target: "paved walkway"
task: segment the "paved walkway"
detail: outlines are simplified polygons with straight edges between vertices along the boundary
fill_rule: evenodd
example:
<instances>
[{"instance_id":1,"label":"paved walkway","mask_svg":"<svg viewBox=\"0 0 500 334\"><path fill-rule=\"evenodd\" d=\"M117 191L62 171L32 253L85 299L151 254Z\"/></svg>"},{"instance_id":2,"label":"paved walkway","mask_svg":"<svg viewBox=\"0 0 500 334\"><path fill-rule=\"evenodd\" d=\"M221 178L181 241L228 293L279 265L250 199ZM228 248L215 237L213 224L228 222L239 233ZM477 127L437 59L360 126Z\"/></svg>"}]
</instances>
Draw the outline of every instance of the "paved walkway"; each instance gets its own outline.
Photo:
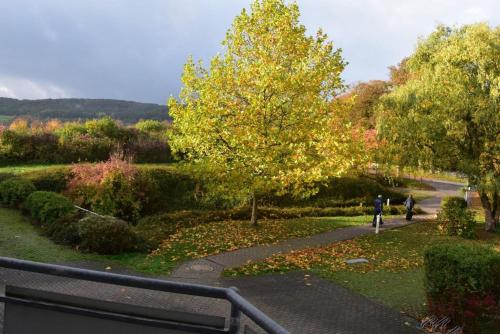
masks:
<instances>
[{"instance_id":1,"label":"paved walkway","mask_svg":"<svg viewBox=\"0 0 500 334\"><path fill-rule=\"evenodd\" d=\"M190 261L182 264L172 273L171 278L182 279L202 283L215 283L225 268L237 267L245 264L249 261L255 261L262 260L275 254L288 252L312 247L328 245L334 242L352 239L359 236L374 233L374 229L370 224L361 226L342 228L308 237L290 239L274 244L256 246L210 256L203 258ZM380 229L381 234L385 230L404 226L409 223L403 219L387 219Z\"/></svg>"},{"instance_id":2,"label":"paved walkway","mask_svg":"<svg viewBox=\"0 0 500 334\"><path fill-rule=\"evenodd\" d=\"M242 295L264 312L293 334L382 334L421 333L416 328L416 321L381 304L372 301L337 284L312 276L306 278L303 272L294 272L284 275L266 275L255 277L247 277L223 280L225 284L238 287Z\"/></svg>"},{"instance_id":3,"label":"paved walkway","mask_svg":"<svg viewBox=\"0 0 500 334\"><path fill-rule=\"evenodd\" d=\"M259 246L221 254L183 264L172 275L171 280L203 283L222 286L235 286L239 288L243 296L285 327L292 333L302 334L341 333L382 333L386 334L409 333L417 333L414 321L387 307L377 303L331 282L314 277L309 277L306 284L303 273L297 272L284 275L270 275L229 279L223 279L218 276L224 268L243 264L250 260L259 260L276 253L314 246L319 246L373 232L373 227L367 226L340 229L307 238L294 239L267 246ZM124 288L119 286L68 279L4 269L0 269L0 279L6 284L11 284L105 300L190 312L202 312L206 314L228 316L229 307L227 302L201 297L192 297L139 289ZM433 215L443 196L455 194L459 186L446 183L432 183L437 190L431 193L435 196L418 204ZM384 225L384 229L399 227L405 224L404 220L394 219ZM83 265L92 268L92 263ZM429 217L416 217L416 219L424 219ZM245 323L251 325L246 319Z\"/></svg>"}]
</instances>

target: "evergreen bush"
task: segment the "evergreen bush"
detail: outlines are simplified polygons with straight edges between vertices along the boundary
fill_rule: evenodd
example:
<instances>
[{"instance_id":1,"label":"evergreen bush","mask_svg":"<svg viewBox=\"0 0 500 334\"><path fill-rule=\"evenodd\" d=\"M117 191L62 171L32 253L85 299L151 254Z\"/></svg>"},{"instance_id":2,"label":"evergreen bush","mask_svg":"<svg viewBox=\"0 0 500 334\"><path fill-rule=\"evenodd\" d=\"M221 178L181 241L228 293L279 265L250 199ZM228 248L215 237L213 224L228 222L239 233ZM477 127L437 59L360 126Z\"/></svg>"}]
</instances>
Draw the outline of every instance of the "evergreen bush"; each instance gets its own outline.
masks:
<instances>
[{"instance_id":1,"label":"evergreen bush","mask_svg":"<svg viewBox=\"0 0 500 334\"><path fill-rule=\"evenodd\" d=\"M53 223L58 219L66 215L73 214L76 210L72 202L67 198L62 195L53 192L41 191L34 191L27 199L25 203L25 207L31 214L31 216L43 225L49 225Z\"/></svg>"},{"instance_id":2,"label":"evergreen bush","mask_svg":"<svg viewBox=\"0 0 500 334\"><path fill-rule=\"evenodd\" d=\"M80 240L80 249L89 252L93 252L101 254L117 254L135 249L137 242L137 238L133 228L125 221L109 216L100 217L93 215L89 215L78 221L78 233Z\"/></svg>"},{"instance_id":3,"label":"evergreen bush","mask_svg":"<svg viewBox=\"0 0 500 334\"><path fill-rule=\"evenodd\" d=\"M457 235L468 239L472 239L476 237L476 222L474 218L474 214L469 210L468 211L466 201L460 197L453 196L444 198L441 205L441 209L438 213L437 217L440 230L444 233L450 236Z\"/></svg>"},{"instance_id":4,"label":"evergreen bush","mask_svg":"<svg viewBox=\"0 0 500 334\"><path fill-rule=\"evenodd\" d=\"M35 186L28 180L21 178L10 178L1 182L0 183L0 200L2 204L8 206L12 207L16 207L25 201L28 196L36 190Z\"/></svg>"}]
</instances>

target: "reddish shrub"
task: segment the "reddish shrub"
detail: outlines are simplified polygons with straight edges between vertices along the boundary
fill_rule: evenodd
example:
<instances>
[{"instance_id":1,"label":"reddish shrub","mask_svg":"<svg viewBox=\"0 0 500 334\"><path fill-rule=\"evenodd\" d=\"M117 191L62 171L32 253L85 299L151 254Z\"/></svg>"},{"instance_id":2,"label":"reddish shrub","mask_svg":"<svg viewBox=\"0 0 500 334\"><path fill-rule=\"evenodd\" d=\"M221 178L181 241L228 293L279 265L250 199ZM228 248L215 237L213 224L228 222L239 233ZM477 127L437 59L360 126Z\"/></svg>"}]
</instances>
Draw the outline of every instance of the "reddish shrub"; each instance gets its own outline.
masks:
<instances>
[{"instance_id":1,"label":"reddish shrub","mask_svg":"<svg viewBox=\"0 0 500 334\"><path fill-rule=\"evenodd\" d=\"M138 170L128 162L112 157L108 161L94 164L84 164L74 165L72 169L72 177L68 184L67 195L80 205L91 209L97 212L121 218L130 221L136 221L139 217L141 205L136 186L136 178L138 174Z\"/></svg>"}]
</instances>

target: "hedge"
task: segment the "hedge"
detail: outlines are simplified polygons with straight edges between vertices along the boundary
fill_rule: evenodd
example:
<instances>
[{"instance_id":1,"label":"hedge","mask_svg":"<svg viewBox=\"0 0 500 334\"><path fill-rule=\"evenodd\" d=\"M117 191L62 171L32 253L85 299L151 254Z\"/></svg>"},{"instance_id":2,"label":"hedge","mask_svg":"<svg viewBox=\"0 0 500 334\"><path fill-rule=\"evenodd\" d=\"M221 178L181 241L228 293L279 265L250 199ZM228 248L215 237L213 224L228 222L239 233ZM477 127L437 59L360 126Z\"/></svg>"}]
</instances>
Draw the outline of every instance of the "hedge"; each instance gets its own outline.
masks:
<instances>
[{"instance_id":1,"label":"hedge","mask_svg":"<svg viewBox=\"0 0 500 334\"><path fill-rule=\"evenodd\" d=\"M7 206L16 207L26 200L27 197L36 190L35 186L30 181L20 178L11 178L4 181L0 182L0 200L2 204Z\"/></svg>"},{"instance_id":2,"label":"hedge","mask_svg":"<svg viewBox=\"0 0 500 334\"><path fill-rule=\"evenodd\" d=\"M466 332L473 333L477 331L482 320L500 312L500 286L500 253L486 247L471 244L455 243L446 243L432 246L426 250L424 258L425 272L425 285L430 313L440 316L445 315L450 317L455 323L466 327Z\"/></svg>"},{"instance_id":3,"label":"hedge","mask_svg":"<svg viewBox=\"0 0 500 334\"><path fill-rule=\"evenodd\" d=\"M390 198L392 204L403 204L406 196L390 189L385 185L380 183L368 176L359 175L361 176L350 176L338 178L334 178L324 185L320 185L318 193L311 197L306 199L300 199L294 198L288 195L282 196L269 196L264 200L265 204L282 207L291 206L317 206L321 207L342 206L342 202L347 203L344 205L356 205L360 203L367 206L371 206L378 194L382 195L384 199Z\"/></svg>"},{"instance_id":4,"label":"hedge","mask_svg":"<svg viewBox=\"0 0 500 334\"><path fill-rule=\"evenodd\" d=\"M84 251L95 252L101 254L117 254L135 249L137 243L137 239L133 229L127 222L108 216L100 217L93 215L89 215L78 222L78 234L80 241L79 248Z\"/></svg>"},{"instance_id":5,"label":"hedge","mask_svg":"<svg viewBox=\"0 0 500 334\"><path fill-rule=\"evenodd\" d=\"M143 167L139 166L139 170L137 184L137 188L141 191L142 215L144 216L160 212L170 212L180 210L186 210L200 208L201 203L195 197L196 181L191 177L172 168Z\"/></svg>"},{"instance_id":6,"label":"hedge","mask_svg":"<svg viewBox=\"0 0 500 334\"><path fill-rule=\"evenodd\" d=\"M65 215L57 219L54 223L50 224L42 225L42 232L56 243L66 245L75 246L79 245L81 240L78 228L78 224L80 219L84 216L81 212L76 212L72 214Z\"/></svg>"},{"instance_id":7,"label":"hedge","mask_svg":"<svg viewBox=\"0 0 500 334\"><path fill-rule=\"evenodd\" d=\"M71 171L69 167L51 167L44 170L33 171L22 174L22 177L31 181L35 186L37 190L44 191L49 191L59 193L63 192L66 189L68 181L70 177Z\"/></svg>"},{"instance_id":8,"label":"hedge","mask_svg":"<svg viewBox=\"0 0 500 334\"><path fill-rule=\"evenodd\" d=\"M34 191L27 199L25 203L25 208L30 212L31 216L43 225L47 225L53 223L58 219L66 215L74 213L76 210L70 200L60 194L44 191Z\"/></svg>"}]
</instances>

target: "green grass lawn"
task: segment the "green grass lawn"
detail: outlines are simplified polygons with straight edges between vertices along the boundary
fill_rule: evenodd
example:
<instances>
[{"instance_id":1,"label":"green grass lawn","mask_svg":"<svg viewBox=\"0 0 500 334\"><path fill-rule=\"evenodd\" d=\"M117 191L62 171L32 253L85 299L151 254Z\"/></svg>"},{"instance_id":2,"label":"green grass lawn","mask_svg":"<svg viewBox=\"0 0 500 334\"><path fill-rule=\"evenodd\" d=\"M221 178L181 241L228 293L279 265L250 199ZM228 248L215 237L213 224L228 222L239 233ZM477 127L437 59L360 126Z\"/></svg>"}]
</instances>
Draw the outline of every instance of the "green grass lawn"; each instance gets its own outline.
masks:
<instances>
[{"instance_id":1,"label":"green grass lawn","mask_svg":"<svg viewBox=\"0 0 500 334\"><path fill-rule=\"evenodd\" d=\"M130 269L146 273L162 273L161 262L157 259L151 258L147 254L137 253L122 254L113 256L107 255L85 254L69 247L55 244L49 239L41 235L39 230L24 216L19 211L11 209L0 208L0 256L17 258L22 259L40 262L55 263L86 261L95 261L98 263L115 263Z\"/></svg>"},{"instance_id":2,"label":"green grass lawn","mask_svg":"<svg viewBox=\"0 0 500 334\"><path fill-rule=\"evenodd\" d=\"M0 123L7 123L11 121L15 116L9 115L0 115Z\"/></svg>"},{"instance_id":3,"label":"green grass lawn","mask_svg":"<svg viewBox=\"0 0 500 334\"><path fill-rule=\"evenodd\" d=\"M286 220L280 219L261 220L256 228L247 221L226 221L203 224L189 228L183 228L165 240L159 248L151 254L152 261L164 263L166 265L176 263L195 258L199 258L224 252L258 245L275 243L284 240L297 237L304 237L328 231L334 230L338 228L365 224L372 219L368 216L360 216L356 217L329 217L290 219Z\"/></svg>"},{"instance_id":4,"label":"green grass lawn","mask_svg":"<svg viewBox=\"0 0 500 334\"><path fill-rule=\"evenodd\" d=\"M21 174L35 171L48 169L53 168L58 168L68 166L70 165L60 164L28 164L26 165L20 165L4 166L0 167L0 173Z\"/></svg>"},{"instance_id":5,"label":"green grass lawn","mask_svg":"<svg viewBox=\"0 0 500 334\"><path fill-rule=\"evenodd\" d=\"M451 172L441 172L419 171L412 171L408 173L408 174L415 178L426 178L439 180L446 181L461 183L467 183L467 178L463 177Z\"/></svg>"},{"instance_id":6,"label":"green grass lawn","mask_svg":"<svg viewBox=\"0 0 500 334\"><path fill-rule=\"evenodd\" d=\"M4 173L19 174L27 173L35 171L50 169L55 168L53 169L64 167L68 167L72 165L70 164L24 164L19 165L1 166L0 169L0 173ZM161 168L174 169L176 168L175 164L170 163L168 164L159 163L157 164L135 164L143 168Z\"/></svg>"},{"instance_id":7,"label":"green grass lawn","mask_svg":"<svg viewBox=\"0 0 500 334\"><path fill-rule=\"evenodd\" d=\"M364 224L371 218L367 216L355 217L309 218L282 220L262 220L257 228L253 227L247 221L228 221L205 224L190 228L181 229L163 244L159 250L151 254L139 253L128 253L116 255L108 255L86 254L66 246L57 245L47 238L41 235L39 229L32 224L27 217L16 210L0 208L0 256L4 256L43 262L57 263L87 261L95 261L105 263L114 263L142 273L157 275L168 275L174 267L182 261L244 247L272 243L293 237L301 237L336 229L342 227Z\"/></svg>"},{"instance_id":8,"label":"green grass lawn","mask_svg":"<svg viewBox=\"0 0 500 334\"><path fill-rule=\"evenodd\" d=\"M439 234L436 222L424 222L410 225L406 227L387 231L378 235L368 235L352 240L336 243L325 247L315 248L280 255L269 258L262 262L252 263L242 267L226 270L225 275L231 276L244 275L252 275L275 272L286 272L294 270L308 270L322 277L336 282L357 292L417 318L423 317L426 310L423 280L423 256L425 249L429 246L440 242L451 241L463 243L477 243L490 246L500 252L500 235L481 233L482 225L478 227L479 240L471 241L456 237L450 237ZM369 264L347 265L344 260L353 258L365 258L369 260Z\"/></svg>"},{"instance_id":9,"label":"green grass lawn","mask_svg":"<svg viewBox=\"0 0 500 334\"><path fill-rule=\"evenodd\" d=\"M0 208L0 255L2 256L18 258L35 261L48 262L61 262L81 260L89 259L88 255L82 254L70 248L54 244L52 241L40 235L34 226L30 223L26 217L22 215L16 210Z\"/></svg>"}]
</instances>

